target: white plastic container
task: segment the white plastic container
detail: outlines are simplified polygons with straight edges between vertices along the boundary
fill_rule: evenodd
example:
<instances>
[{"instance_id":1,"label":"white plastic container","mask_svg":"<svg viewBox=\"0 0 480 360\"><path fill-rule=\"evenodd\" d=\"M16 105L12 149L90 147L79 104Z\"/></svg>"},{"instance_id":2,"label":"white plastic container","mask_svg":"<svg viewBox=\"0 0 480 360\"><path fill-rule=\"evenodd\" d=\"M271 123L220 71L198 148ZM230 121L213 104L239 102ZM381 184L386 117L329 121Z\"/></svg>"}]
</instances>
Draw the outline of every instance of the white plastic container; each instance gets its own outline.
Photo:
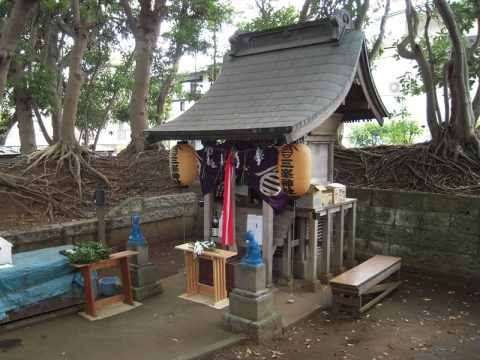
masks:
<instances>
[{"instance_id":1,"label":"white plastic container","mask_svg":"<svg viewBox=\"0 0 480 360\"><path fill-rule=\"evenodd\" d=\"M12 264L12 249L13 245L5 239L1 237L0 238L0 265Z\"/></svg>"}]
</instances>

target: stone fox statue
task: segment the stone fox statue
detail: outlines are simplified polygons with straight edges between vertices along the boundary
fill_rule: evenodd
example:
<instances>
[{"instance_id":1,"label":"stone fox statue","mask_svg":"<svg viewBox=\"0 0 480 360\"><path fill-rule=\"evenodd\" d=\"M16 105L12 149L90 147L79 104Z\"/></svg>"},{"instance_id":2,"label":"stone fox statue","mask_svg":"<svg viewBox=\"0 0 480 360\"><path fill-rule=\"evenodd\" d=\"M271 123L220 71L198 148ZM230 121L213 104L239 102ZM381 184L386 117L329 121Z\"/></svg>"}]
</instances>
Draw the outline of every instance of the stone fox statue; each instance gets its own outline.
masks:
<instances>
[{"instance_id":1,"label":"stone fox statue","mask_svg":"<svg viewBox=\"0 0 480 360\"><path fill-rule=\"evenodd\" d=\"M246 248L244 257L241 260L241 264L253 267L258 267L263 265L261 249L255 238L253 233L250 229L243 234L248 243Z\"/></svg>"},{"instance_id":2,"label":"stone fox statue","mask_svg":"<svg viewBox=\"0 0 480 360\"><path fill-rule=\"evenodd\" d=\"M145 245L146 243L145 237L141 234L140 223L140 216L138 215L132 215L131 220L131 235L129 236L128 243L132 244L141 245Z\"/></svg>"}]
</instances>

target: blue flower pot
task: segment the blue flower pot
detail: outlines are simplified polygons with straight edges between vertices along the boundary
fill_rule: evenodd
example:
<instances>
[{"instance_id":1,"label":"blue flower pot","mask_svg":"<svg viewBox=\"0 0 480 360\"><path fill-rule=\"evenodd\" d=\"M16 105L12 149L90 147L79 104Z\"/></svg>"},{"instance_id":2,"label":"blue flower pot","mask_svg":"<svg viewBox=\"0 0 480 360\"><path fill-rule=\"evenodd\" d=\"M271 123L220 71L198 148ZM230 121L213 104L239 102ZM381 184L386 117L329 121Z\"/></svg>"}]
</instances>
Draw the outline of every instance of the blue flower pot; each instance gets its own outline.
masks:
<instances>
[{"instance_id":1,"label":"blue flower pot","mask_svg":"<svg viewBox=\"0 0 480 360\"><path fill-rule=\"evenodd\" d=\"M99 283L100 291L103 296L112 296L116 294L116 285L119 281L118 277L114 276L110 277L106 277L99 279Z\"/></svg>"}]
</instances>

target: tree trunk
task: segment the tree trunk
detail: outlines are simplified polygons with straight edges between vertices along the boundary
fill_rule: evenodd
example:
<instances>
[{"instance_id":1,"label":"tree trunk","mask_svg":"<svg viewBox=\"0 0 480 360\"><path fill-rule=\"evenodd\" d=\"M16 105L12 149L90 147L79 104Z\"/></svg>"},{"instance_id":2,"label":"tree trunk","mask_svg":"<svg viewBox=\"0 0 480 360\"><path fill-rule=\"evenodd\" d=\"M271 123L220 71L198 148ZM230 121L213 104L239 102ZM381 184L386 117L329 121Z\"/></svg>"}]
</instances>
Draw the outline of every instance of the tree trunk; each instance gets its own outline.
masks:
<instances>
[{"instance_id":1,"label":"tree trunk","mask_svg":"<svg viewBox=\"0 0 480 360\"><path fill-rule=\"evenodd\" d=\"M455 92L452 96L452 101L455 105L455 137L458 144L462 145L466 143L470 143L475 138L475 122L472 104L470 96L468 66L466 53L461 36L460 30L459 30L452 11L450 7L445 0L434 0L436 6L448 31L452 41L453 49L452 57L453 59L454 88ZM476 142L477 152L480 150L478 140Z\"/></svg>"},{"instance_id":2,"label":"tree trunk","mask_svg":"<svg viewBox=\"0 0 480 360\"><path fill-rule=\"evenodd\" d=\"M299 18L298 23L301 23L307 21L307 17L309 10L311 2L311 0L305 0L299 15Z\"/></svg>"},{"instance_id":3,"label":"tree trunk","mask_svg":"<svg viewBox=\"0 0 480 360\"><path fill-rule=\"evenodd\" d=\"M130 4L128 0L121 0L126 14L128 24L135 38L135 61L134 82L129 107L129 118L131 130L131 141L125 152L140 152L146 149L146 139L143 131L148 128L148 116L147 101L150 79L150 72L153 54L160 30L160 26L166 11L165 4L166 0L155 0L152 10L152 1L140 1L141 8L138 19L134 18Z\"/></svg>"},{"instance_id":4,"label":"tree trunk","mask_svg":"<svg viewBox=\"0 0 480 360\"><path fill-rule=\"evenodd\" d=\"M60 138L60 126L63 113L63 106L62 102L63 92L63 80L62 71L66 65L66 62L62 62L62 66L56 66L60 56L60 44L64 43L65 34L59 37L59 33L55 25L50 24L46 32L46 43L44 48L44 52L42 57L42 61L46 67L56 75L51 77L49 82L53 93L52 98L52 111L50 111L52 130L52 139L53 143L57 143ZM53 23L53 17L49 20Z\"/></svg>"},{"instance_id":5,"label":"tree trunk","mask_svg":"<svg viewBox=\"0 0 480 360\"><path fill-rule=\"evenodd\" d=\"M37 122L43 135L49 146L54 144L54 143L52 139L48 133L47 129L45 127L42 116L37 106L33 106L33 108L35 115L37 119Z\"/></svg>"},{"instance_id":6,"label":"tree trunk","mask_svg":"<svg viewBox=\"0 0 480 360\"><path fill-rule=\"evenodd\" d=\"M3 98L6 81L13 52L14 52L18 41L22 32L29 13L34 4L40 0L16 0L11 13L3 29L0 39L0 98Z\"/></svg>"},{"instance_id":7,"label":"tree trunk","mask_svg":"<svg viewBox=\"0 0 480 360\"><path fill-rule=\"evenodd\" d=\"M36 142L35 133L32 114L32 109L30 101L26 92L22 90L14 89L13 93L16 110L16 114L18 123L20 142L21 146L19 151L23 154L27 154L36 150Z\"/></svg>"},{"instance_id":8,"label":"tree trunk","mask_svg":"<svg viewBox=\"0 0 480 360\"><path fill-rule=\"evenodd\" d=\"M157 113L159 117L159 121L167 119L163 117L165 109L164 108L168 97L175 82L176 77L178 72L178 68L181 56L181 51L177 45L177 50L174 56L175 56L172 68L170 72L167 75L162 85L162 88L157 101Z\"/></svg>"},{"instance_id":9,"label":"tree trunk","mask_svg":"<svg viewBox=\"0 0 480 360\"><path fill-rule=\"evenodd\" d=\"M386 0L384 13L381 20L380 28L378 36L373 45L371 50L369 54L369 62L372 63L375 58L379 55L385 34L385 28L390 9L390 0Z\"/></svg>"},{"instance_id":10,"label":"tree trunk","mask_svg":"<svg viewBox=\"0 0 480 360\"><path fill-rule=\"evenodd\" d=\"M172 69L167 75L162 85L162 86L157 102L157 106L158 122L161 123L161 122L166 120L166 116L164 116L165 106L167 99L171 89L174 84L176 75L176 71L175 74Z\"/></svg>"},{"instance_id":11,"label":"tree trunk","mask_svg":"<svg viewBox=\"0 0 480 360\"><path fill-rule=\"evenodd\" d=\"M74 42L71 59L70 58L68 84L65 93L65 97L61 127L61 142L70 145L74 145L78 143L74 134L78 103L81 89L85 79L85 75L82 69L81 64L82 59L87 46L88 36L88 28L83 20L78 24L76 24L74 32Z\"/></svg>"},{"instance_id":12,"label":"tree trunk","mask_svg":"<svg viewBox=\"0 0 480 360\"><path fill-rule=\"evenodd\" d=\"M355 0L357 8L357 13L354 22L354 29L362 31L363 29L368 10L369 8L370 0L364 0L363 5L361 0Z\"/></svg>"},{"instance_id":13,"label":"tree trunk","mask_svg":"<svg viewBox=\"0 0 480 360\"><path fill-rule=\"evenodd\" d=\"M397 45L398 54L402 57L411 60L415 60L418 65L420 74L425 88L426 100L426 112L427 124L434 143L440 143L442 139L442 134L436 111L438 104L436 94L436 88L433 79L433 75L429 64L427 61L421 48L415 41L418 31L418 17L412 5L410 0L406 0L406 17L408 32L407 36L399 43ZM407 45L410 45L410 49L407 49Z\"/></svg>"},{"instance_id":14,"label":"tree trunk","mask_svg":"<svg viewBox=\"0 0 480 360\"><path fill-rule=\"evenodd\" d=\"M51 114L52 133L52 137L53 143L57 143L60 139L61 120L63 117L63 111L62 96L63 90L62 77L59 75L56 79L52 80L52 85L54 85L53 89L55 90L52 100L53 104L53 111Z\"/></svg>"},{"instance_id":15,"label":"tree trunk","mask_svg":"<svg viewBox=\"0 0 480 360\"><path fill-rule=\"evenodd\" d=\"M153 53L156 45L157 35L150 33L150 34L139 31L135 37L136 46L135 47L135 63L134 82L129 109L129 116L131 128L131 144L137 152L144 151L146 144L146 140L143 131L148 128L148 118L147 101L150 79L150 72Z\"/></svg>"},{"instance_id":16,"label":"tree trunk","mask_svg":"<svg viewBox=\"0 0 480 360\"><path fill-rule=\"evenodd\" d=\"M472 105L474 113L475 127L477 126L478 120L480 116L480 84L477 89L476 93L472 101ZM479 81L479 79L476 80Z\"/></svg>"},{"instance_id":17,"label":"tree trunk","mask_svg":"<svg viewBox=\"0 0 480 360\"><path fill-rule=\"evenodd\" d=\"M17 64L11 61L11 72L12 76L15 80L15 85L13 91L13 96L15 107L15 112L19 130L20 144L21 144L20 151L22 154L26 154L36 150L36 141L32 113L31 99L27 90L24 70L21 64Z\"/></svg>"}]
</instances>

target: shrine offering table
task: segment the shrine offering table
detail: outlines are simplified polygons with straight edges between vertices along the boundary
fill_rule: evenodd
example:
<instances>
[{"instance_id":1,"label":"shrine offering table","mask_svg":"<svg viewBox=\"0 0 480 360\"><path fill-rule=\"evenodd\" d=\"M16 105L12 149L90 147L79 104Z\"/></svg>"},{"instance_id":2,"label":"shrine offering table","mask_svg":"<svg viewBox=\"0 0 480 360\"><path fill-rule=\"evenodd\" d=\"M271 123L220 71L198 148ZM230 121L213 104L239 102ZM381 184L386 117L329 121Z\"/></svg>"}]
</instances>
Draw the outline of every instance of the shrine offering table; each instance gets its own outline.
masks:
<instances>
[{"instance_id":1,"label":"shrine offering table","mask_svg":"<svg viewBox=\"0 0 480 360\"><path fill-rule=\"evenodd\" d=\"M305 279L314 282L319 278L323 283L328 284L333 275L339 275L345 271L344 260L344 245L347 245L345 266L351 268L358 264L355 259L356 225L356 207L357 199L348 198L342 202L315 209L297 209L297 216L302 218L310 223L308 237L314 241L308 241L308 252L309 267ZM321 257L319 267L317 263L318 245L320 239L321 243ZM335 237L333 240L333 225L335 222ZM345 232L348 236L345 242Z\"/></svg>"},{"instance_id":2,"label":"shrine offering table","mask_svg":"<svg viewBox=\"0 0 480 360\"><path fill-rule=\"evenodd\" d=\"M138 254L138 252L128 250L109 255L109 259L102 260L94 263L86 264L72 264L72 266L81 270L83 276L85 292L85 310L86 314L95 317L97 316L96 309L114 303L122 301L129 305L134 305L132 292L131 279L129 264L129 257ZM93 288L92 271L119 265L123 290L122 294L115 295L95 300Z\"/></svg>"},{"instance_id":3,"label":"shrine offering table","mask_svg":"<svg viewBox=\"0 0 480 360\"><path fill-rule=\"evenodd\" d=\"M235 252L220 249L216 249L213 251L206 251L201 255L194 258L193 249L190 244L183 244L174 247L184 252L186 273L187 291L187 296L192 296L199 293L199 291L203 291L213 295L213 301L215 305L227 298L226 279L226 259L235 256ZM200 258L212 261L213 277L213 286L205 284L199 282L199 273L198 266L199 258Z\"/></svg>"}]
</instances>

